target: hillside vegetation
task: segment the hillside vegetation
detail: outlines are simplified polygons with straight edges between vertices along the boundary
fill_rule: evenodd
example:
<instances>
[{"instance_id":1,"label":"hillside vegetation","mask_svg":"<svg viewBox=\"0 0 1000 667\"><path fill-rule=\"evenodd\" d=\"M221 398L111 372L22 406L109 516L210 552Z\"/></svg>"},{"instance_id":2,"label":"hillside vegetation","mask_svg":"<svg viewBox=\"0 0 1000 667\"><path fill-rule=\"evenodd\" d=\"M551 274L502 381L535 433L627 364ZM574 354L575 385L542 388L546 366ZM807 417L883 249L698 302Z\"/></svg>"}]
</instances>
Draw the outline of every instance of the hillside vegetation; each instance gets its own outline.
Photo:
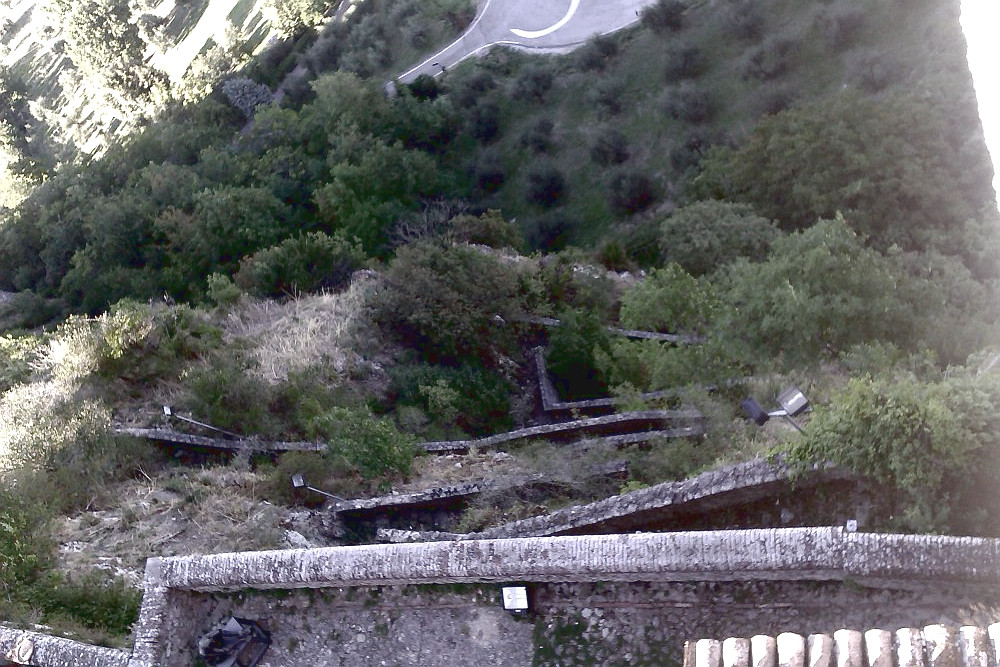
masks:
<instances>
[{"instance_id":1,"label":"hillside vegetation","mask_svg":"<svg viewBox=\"0 0 1000 667\"><path fill-rule=\"evenodd\" d=\"M291 42L256 59L203 100L168 106L162 118L95 159L57 169L3 216L0 237L0 314L8 330L0 339L0 615L24 623L42 621L119 642L137 602L129 581L149 554L282 547L300 506L320 499L289 488L289 475L303 472L313 486L347 497L426 486L463 476L548 474L561 490L542 497L491 496L468 510L459 527L470 531L608 493L584 475L586 465L625 459L631 464L626 489L682 477L722 462L780 453L798 465L834 460L869 477L877 505L868 528L1000 536L989 486L1000 471L1000 376L996 371L998 218L954 1L659 0L631 30L594 39L565 56L534 56L502 49L386 94L384 79L471 19L468 3L369 0L330 37ZM623 408L695 406L707 419L706 437L578 455L544 443L511 448L509 460L475 452L456 461L416 455L418 442L486 435L540 421L531 349L546 345L551 376L563 398L619 397ZM164 405L225 430L266 439L323 441L325 453L186 460L116 432L116 426L160 424ZM759 430L740 415L739 400L752 393L766 403L791 382L802 388L816 407L800 434L775 424ZM76 570L94 565L65 544L92 543L110 577L81 579ZM607 325L683 335L687 345L613 336ZM528 316L559 317L562 326L545 330ZM263 103L284 79L281 103ZM653 401L642 393L671 390Z\"/></svg>"}]
</instances>

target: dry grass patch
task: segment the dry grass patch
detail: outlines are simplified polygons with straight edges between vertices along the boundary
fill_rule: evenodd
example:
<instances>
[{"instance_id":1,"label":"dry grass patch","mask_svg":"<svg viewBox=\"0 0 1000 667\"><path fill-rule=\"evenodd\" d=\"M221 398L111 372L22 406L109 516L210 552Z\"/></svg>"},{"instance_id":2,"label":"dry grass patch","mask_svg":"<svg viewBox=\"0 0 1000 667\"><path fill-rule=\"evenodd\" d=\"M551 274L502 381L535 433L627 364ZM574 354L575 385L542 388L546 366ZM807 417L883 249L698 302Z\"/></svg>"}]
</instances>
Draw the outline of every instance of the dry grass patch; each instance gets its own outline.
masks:
<instances>
[{"instance_id":1,"label":"dry grass patch","mask_svg":"<svg viewBox=\"0 0 1000 667\"><path fill-rule=\"evenodd\" d=\"M222 325L226 337L230 340L240 338L248 340L259 363L260 371L267 382L276 383L287 380L289 374L327 362L340 374L347 373L361 361L360 351L364 349L364 342L378 339L366 314L367 302L376 288L377 278L367 275L354 281L344 292L305 296L284 302L246 299L233 311Z\"/></svg>"}]
</instances>

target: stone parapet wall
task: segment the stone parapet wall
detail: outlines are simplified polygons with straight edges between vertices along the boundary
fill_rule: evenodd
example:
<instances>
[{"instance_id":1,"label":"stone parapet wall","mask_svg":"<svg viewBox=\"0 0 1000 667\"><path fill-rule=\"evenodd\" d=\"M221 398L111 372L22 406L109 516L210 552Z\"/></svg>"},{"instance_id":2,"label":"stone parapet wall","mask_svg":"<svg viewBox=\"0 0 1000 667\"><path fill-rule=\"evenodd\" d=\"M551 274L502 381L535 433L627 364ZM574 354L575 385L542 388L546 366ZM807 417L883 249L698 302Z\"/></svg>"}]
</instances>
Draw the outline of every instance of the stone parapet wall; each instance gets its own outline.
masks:
<instances>
[{"instance_id":1,"label":"stone parapet wall","mask_svg":"<svg viewBox=\"0 0 1000 667\"><path fill-rule=\"evenodd\" d=\"M48 667L125 667L129 664L130 652L126 651L90 645L68 639L39 633L0 627L0 664L5 664L7 660L14 664L37 665Z\"/></svg>"},{"instance_id":2,"label":"stone parapet wall","mask_svg":"<svg viewBox=\"0 0 1000 667\"><path fill-rule=\"evenodd\" d=\"M686 642L684 650L684 667L995 667L1000 661L1000 622L986 627L966 626L956 629L937 624L919 628L903 628L893 631L874 629L865 632L843 629L832 634L814 634L806 636L786 632L775 636L757 635L750 638L704 639Z\"/></svg>"}]
</instances>

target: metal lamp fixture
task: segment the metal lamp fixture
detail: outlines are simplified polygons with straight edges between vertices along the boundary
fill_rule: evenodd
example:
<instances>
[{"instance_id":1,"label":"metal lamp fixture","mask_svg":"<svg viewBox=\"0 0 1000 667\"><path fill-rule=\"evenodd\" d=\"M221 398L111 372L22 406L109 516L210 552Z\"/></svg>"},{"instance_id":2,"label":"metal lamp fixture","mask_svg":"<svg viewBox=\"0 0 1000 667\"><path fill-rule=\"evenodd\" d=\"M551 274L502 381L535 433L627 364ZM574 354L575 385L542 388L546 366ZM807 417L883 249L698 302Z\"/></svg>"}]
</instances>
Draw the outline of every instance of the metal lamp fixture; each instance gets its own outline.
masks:
<instances>
[{"instance_id":1,"label":"metal lamp fixture","mask_svg":"<svg viewBox=\"0 0 1000 667\"><path fill-rule=\"evenodd\" d=\"M806 411L810 408L809 401L798 387L792 385L778 395L777 401L782 408L769 411L764 409L754 397L748 397L741 402L741 406L748 419L755 422L758 426L762 426L773 417L783 417L801 433L803 429L791 418Z\"/></svg>"}]
</instances>

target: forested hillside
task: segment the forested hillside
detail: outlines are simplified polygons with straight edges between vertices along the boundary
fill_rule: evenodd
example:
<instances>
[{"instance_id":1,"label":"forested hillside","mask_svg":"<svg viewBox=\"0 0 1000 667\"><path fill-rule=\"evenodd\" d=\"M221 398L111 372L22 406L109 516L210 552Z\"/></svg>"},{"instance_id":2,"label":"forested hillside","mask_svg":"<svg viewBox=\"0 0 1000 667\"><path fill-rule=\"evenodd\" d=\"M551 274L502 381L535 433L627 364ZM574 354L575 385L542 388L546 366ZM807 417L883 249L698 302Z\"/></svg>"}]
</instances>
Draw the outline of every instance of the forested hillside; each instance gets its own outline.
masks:
<instances>
[{"instance_id":1,"label":"forested hillside","mask_svg":"<svg viewBox=\"0 0 1000 667\"><path fill-rule=\"evenodd\" d=\"M803 466L832 460L870 477L878 504L870 528L1000 535L995 504L983 491L1000 472L1000 374L991 370L998 347L1000 224L954 1L658 0L635 26L556 57L496 49L433 78L386 86L385 81L472 18L467 3L369 0L329 35L278 45L224 80L206 99L168 106L162 117L97 159L57 169L3 216L0 237L0 316L8 330L0 339L0 498L0 616L66 619L113 635L125 632L129 620L107 615L133 593L123 583L81 583L64 570L70 558L51 543L92 539L126 576L150 553L280 546L289 507L316 500L289 488L288 475L304 471L315 486L348 497L436 481L456 468L415 456L414 442L485 435L538 421L531 348L546 345L552 379L563 398L619 397L623 408L696 406L709 426L705 438L593 453L591 463L625 457L632 465L624 489L676 478L722 462L780 453ZM226 430L268 439L323 441L328 452L286 454L274 460L214 461L213 474L113 431L116 426L156 423L164 403ZM468 531L602 494L580 478L579 460L545 444L512 450L520 473L542 470L565 481L564 492L539 502L496 497L470 509L459 526ZM801 433L772 424L762 430L744 420L738 403L749 394L770 398L794 382L817 406ZM607 326L680 335L687 345L614 336ZM194 518L174 536L156 521L169 509ZM88 616L71 611L89 587L107 594ZM168 507L133 500L148 485ZM535 325L540 316L559 318L558 329ZM489 461L472 458L469 471L489 469ZM271 94L292 70L279 102Z\"/></svg>"}]
</instances>

